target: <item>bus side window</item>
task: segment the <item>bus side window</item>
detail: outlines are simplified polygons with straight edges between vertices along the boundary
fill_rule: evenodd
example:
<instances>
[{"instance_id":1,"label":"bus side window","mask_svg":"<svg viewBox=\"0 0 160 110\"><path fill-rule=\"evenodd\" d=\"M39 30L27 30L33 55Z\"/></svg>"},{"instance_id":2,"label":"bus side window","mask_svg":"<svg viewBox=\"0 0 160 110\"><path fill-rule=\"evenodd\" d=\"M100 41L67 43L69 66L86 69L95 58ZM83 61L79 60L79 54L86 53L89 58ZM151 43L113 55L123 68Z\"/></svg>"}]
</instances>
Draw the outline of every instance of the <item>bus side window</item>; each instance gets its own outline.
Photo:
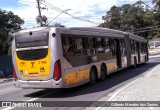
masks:
<instances>
[{"instance_id":1,"label":"bus side window","mask_svg":"<svg viewBox=\"0 0 160 110\"><path fill-rule=\"evenodd\" d=\"M76 37L75 40L75 49L74 53L77 54L83 54L84 53L83 49L84 49L82 37Z\"/></svg>"},{"instance_id":2,"label":"bus side window","mask_svg":"<svg viewBox=\"0 0 160 110\"><path fill-rule=\"evenodd\" d=\"M62 35L61 39L62 41L62 45L63 51L68 52L73 52L73 51L75 47L74 40L71 36L72 35Z\"/></svg>"},{"instance_id":3,"label":"bus side window","mask_svg":"<svg viewBox=\"0 0 160 110\"><path fill-rule=\"evenodd\" d=\"M140 49L142 54L143 52L143 43L141 43L141 48Z\"/></svg>"},{"instance_id":4,"label":"bus side window","mask_svg":"<svg viewBox=\"0 0 160 110\"><path fill-rule=\"evenodd\" d=\"M135 48L135 53L138 53L137 41L136 43L136 40L134 44Z\"/></svg>"},{"instance_id":5,"label":"bus side window","mask_svg":"<svg viewBox=\"0 0 160 110\"><path fill-rule=\"evenodd\" d=\"M83 45L83 53L86 54L87 54L87 50L89 49L89 45L88 38L83 37L82 39Z\"/></svg>"},{"instance_id":6,"label":"bus side window","mask_svg":"<svg viewBox=\"0 0 160 110\"><path fill-rule=\"evenodd\" d=\"M110 44L109 39L110 38L105 38L103 39L104 43L103 45L106 53L111 52Z\"/></svg>"},{"instance_id":7,"label":"bus side window","mask_svg":"<svg viewBox=\"0 0 160 110\"><path fill-rule=\"evenodd\" d=\"M146 53L146 50L145 43L141 43L142 47L141 45L141 51L142 53Z\"/></svg>"},{"instance_id":8,"label":"bus side window","mask_svg":"<svg viewBox=\"0 0 160 110\"><path fill-rule=\"evenodd\" d=\"M125 55L126 53L125 44L124 39L120 39L120 47L122 55Z\"/></svg>"},{"instance_id":9,"label":"bus side window","mask_svg":"<svg viewBox=\"0 0 160 110\"><path fill-rule=\"evenodd\" d=\"M102 38L98 37L100 38L96 38L96 45L97 53L103 53L104 52L104 48L102 47L103 43L102 42Z\"/></svg>"},{"instance_id":10,"label":"bus side window","mask_svg":"<svg viewBox=\"0 0 160 110\"><path fill-rule=\"evenodd\" d=\"M67 52L73 52L75 48L75 38L72 37L74 36L68 36L67 38L68 44L68 48Z\"/></svg>"},{"instance_id":11,"label":"bus side window","mask_svg":"<svg viewBox=\"0 0 160 110\"><path fill-rule=\"evenodd\" d=\"M131 52L134 53L135 53L136 49L135 51L135 41L134 40L130 40L131 46Z\"/></svg>"},{"instance_id":12,"label":"bus side window","mask_svg":"<svg viewBox=\"0 0 160 110\"><path fill-rule=\"evenodd\" d=\"M145 44L145 53L147 53L148 48L148 44Z\"/></svg>"},{"instance_id":13,"label":"bus side window","mask_svg":"<svg viewBox=\"0 0 160 110\"><path fill-rule=\"evenodd\" d=\"M144 53L146 53L145 44L144 42L143 44L143 49Z\"/></svg>"},{"instance_id":14,"label":"bus side window","mask_svg":"<svg viewBox=\"0 0 160 110\"><path fill-rule=\"evenodd\" d=\"M115 56L116 54L116 41L114 39L110 39L110 44L112 55Z\"/></svg>"},{"instance_id":15,"label":"bus side window","mask_svg":"<svg viewBox=\"0 0 160 110\"><path fill-rule=\"evenodd\" d=\"M94 40L95 42L94 38L89 37L91 38L88 39L89 47L88 52L86 53L91 54L95 54L95 45Z\"/></svg>"},{"instance_id":16,"label":"bus side window","mask_svg":"<svg viewBox=\"0 0 160 110\"><path fill-rule=\"evenodd\" d=\"M62 47L64 52L67 52L68 50L68 44L67 37L64 35L62 35L61 39L62 43Z\"/></svg>"}]
</instances>

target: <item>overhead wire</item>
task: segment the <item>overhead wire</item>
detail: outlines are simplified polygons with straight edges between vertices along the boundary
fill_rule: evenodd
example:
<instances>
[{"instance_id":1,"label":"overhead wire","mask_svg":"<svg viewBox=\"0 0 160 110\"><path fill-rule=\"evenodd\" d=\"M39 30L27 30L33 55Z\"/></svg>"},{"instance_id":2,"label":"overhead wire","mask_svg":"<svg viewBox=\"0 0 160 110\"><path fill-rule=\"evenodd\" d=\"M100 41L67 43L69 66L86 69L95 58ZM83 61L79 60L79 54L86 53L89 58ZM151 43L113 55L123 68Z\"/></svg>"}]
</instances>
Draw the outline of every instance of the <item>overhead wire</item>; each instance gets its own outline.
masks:
<instances>
[{"instance_id":1,"label":"overhead wire","mask_svg":"<svg viewBox=\"0 0 160 110\"><path fill-rule=\"evenodd\" d=\"M19 2L30 3L36 3L38 2L34 2L22 0L16 0Z\"/></svg>"},{"instance_id":2,"label":"overhead wire","mask_svg":"<svg viewBox=\"0 0 160 110\"><path fill-rule=\"evenodd\" d=\"M66 10L63 10L57 7L52 5L52 4L49 3L44 0L43 1L42 5L43 4L46 5L50 8L56 11L61 12L75 19L76 19L90 23L97 25L99 25L99 23L96 23L92 21L84 19L80 17L77 17L67 12L64 11Z\"/></svg>"},{"instance_id":3,"label":"overhead wire","mask_svg":"<svg viewBox=\"0 0 160 110\"><path fill-rule=\"evenodd\" d=\"M160 31L160 28L156 28L156 29L149 30L145 30L133 32L134 33L140 33L145 32L156 31Z\"/></svg>"},{"instance_id":4,"label":"overhead wire","mask_svg":"<svg viewBox=\"0 0 160 110\"><path fill-rule=\"evenodd\" d=\"M133 30L127 30L130 31L141 31L154 28L160 27L160 25L156 25L158 26L154 26L143 28L141 28Z\"/></svg>"}]
</instances>

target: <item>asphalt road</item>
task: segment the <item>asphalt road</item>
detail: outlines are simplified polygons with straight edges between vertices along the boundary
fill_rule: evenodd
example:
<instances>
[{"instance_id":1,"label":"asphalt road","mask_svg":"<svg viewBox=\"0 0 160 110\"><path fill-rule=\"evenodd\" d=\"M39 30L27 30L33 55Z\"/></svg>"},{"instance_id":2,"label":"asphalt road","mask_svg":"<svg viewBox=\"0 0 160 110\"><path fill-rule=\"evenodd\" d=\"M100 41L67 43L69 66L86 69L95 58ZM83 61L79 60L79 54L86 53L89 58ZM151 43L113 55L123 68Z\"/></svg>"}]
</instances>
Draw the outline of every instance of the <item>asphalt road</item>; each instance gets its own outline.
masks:
<instances>
[{"instance_id":1,"label":"asphalt road","mask_svg":"<svg viewBox=\"0 0 160 110\"><path fill-rule=\"evenodd\" d=\"M98 81L96 85L90 86L86 84L78 87L67 89L44 89L46 90L40 89L27 89L15 88L13 84L13 82L4 83L0 84L0 101L46 101L96 101L101 99L102 98L107 96L108 98L112 96L108 95L115 91L119 88L124 86L125 84L129 83L134 80L145 75L147 73L145 72L151 71L151 69L160 63L160 58L152 58L154 59L150 59L150 61L143 65L140 65L136 68L135 69L131 68L125 69L121 71L115 73L108 76L106 80L102 82L100 81ZM60 110L58 109L65 110L79 110L86 109L83 107L74 108L68 107L64 107L62 108L56 107L52 108L39 108L39 110L47 109L54 110L52 109ZM13 108L11 109L16 110L21 110L22 108ZM29 108L30 110L35 109L33 108ZM27 110L29 109L27 108L23 108ZM4 109L5 108L0 108L0 109Z\"/></svg>"}]
</instances>

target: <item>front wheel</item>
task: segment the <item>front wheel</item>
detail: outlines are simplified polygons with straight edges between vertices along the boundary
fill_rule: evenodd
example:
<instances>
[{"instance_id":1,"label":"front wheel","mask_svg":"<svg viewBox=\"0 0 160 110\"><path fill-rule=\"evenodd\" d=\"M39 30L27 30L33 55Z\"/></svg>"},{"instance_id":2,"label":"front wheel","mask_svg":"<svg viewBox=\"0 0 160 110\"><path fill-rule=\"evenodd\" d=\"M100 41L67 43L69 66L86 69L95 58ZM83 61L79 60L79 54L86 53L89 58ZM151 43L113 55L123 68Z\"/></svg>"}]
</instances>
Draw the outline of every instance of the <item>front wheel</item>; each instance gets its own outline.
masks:
<instances>
[{"instance_id":1,"label":"front wheel","mask_svg":"<svg viewBox=\"0 0 160 110\"><path fill-rule=\"evenodd\" d=\"M94 85L95 84L97 80L96 75L96 71L93 69L91 69L90 74L90 85Z\"/></svg>"}]
</instances>

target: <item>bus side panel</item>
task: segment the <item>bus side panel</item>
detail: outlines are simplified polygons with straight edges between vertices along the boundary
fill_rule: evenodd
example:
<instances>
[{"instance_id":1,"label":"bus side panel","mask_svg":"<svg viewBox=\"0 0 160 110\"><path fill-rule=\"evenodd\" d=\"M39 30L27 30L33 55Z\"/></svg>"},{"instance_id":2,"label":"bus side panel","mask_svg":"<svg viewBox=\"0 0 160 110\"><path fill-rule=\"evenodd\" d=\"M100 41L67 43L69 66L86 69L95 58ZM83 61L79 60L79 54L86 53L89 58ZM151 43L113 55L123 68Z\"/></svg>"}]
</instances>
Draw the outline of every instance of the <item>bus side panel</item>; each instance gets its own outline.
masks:
<instances>
[{"instance_id":1,"label":"bus side panel","mask_svg":"<svg viewBox=\"0 0 160 110\"><path fill-rule=\"evenodd\" d=\"M125 56L121 58L122 65L122 69L123 68L127 67L127 57Z\"/></svg>"},{"instance_id":2,"label":"bus side panel","mask_svg":"<svg viewBox=\"0 0 160 110\"><path fill-rule=\"evenodd\" d=\"M83 65L85 66L80 66L79 69L79 81L82 82L88 80L89 82L90 69L90 65Z\"/></svg>"},{"instance_id":3,"label":"bus side panel","mask_svg":"<svg viewBox=\"0 0 160 110\"><path fill-rule=\"evenodd\" d=\"M138 54L132 54L131 57L131 65L134 65L135 61L135 58L137 63L138 63Z\"/></svg>"},{"instance_id":4,"label":"bus side panel","mask_svg":"<svg viewBox=\"0 0 160 110\"><path fill-rule=\"evenodd\" d=\"M86 69L84 70L80 70L79 75L80 73L79 78L80 81L89 80L89 77L90 69Z\"/></svg>"},{"instance_id":5,"label":"bus side panel","mask_svg":"<svg viewBox=\"0 0 160 110\"><path fill-rule=\"evenodd\" d=\"M116 59L113 59L105 61L107 69L107 74L109 74L114 71L118 68L117 64L117 60Z\"/></svg>"},{"instance_id":6,"label":"bus side panel","mask_svg":"<svg viewBox=\"0 0 160 110\"><path fill-rule=\"evenodd\" d=\"M67 86L75 84L79 82L79 68L77 67L75 68L68 69L63 72L65 72L64 75L64 80L63 78L64 82L64 85Z\"/></svg>"},{"instance_id":7,"label":"bus side panel","mask_svg":"<svg viewBox=\"0 0 160 110\"><path fill-rule=\"evenodd\" d=\"M141 63L144 63L146 59L146 54L141 53L141 60L140 58Z\"/></svg>"}]
</instances>

